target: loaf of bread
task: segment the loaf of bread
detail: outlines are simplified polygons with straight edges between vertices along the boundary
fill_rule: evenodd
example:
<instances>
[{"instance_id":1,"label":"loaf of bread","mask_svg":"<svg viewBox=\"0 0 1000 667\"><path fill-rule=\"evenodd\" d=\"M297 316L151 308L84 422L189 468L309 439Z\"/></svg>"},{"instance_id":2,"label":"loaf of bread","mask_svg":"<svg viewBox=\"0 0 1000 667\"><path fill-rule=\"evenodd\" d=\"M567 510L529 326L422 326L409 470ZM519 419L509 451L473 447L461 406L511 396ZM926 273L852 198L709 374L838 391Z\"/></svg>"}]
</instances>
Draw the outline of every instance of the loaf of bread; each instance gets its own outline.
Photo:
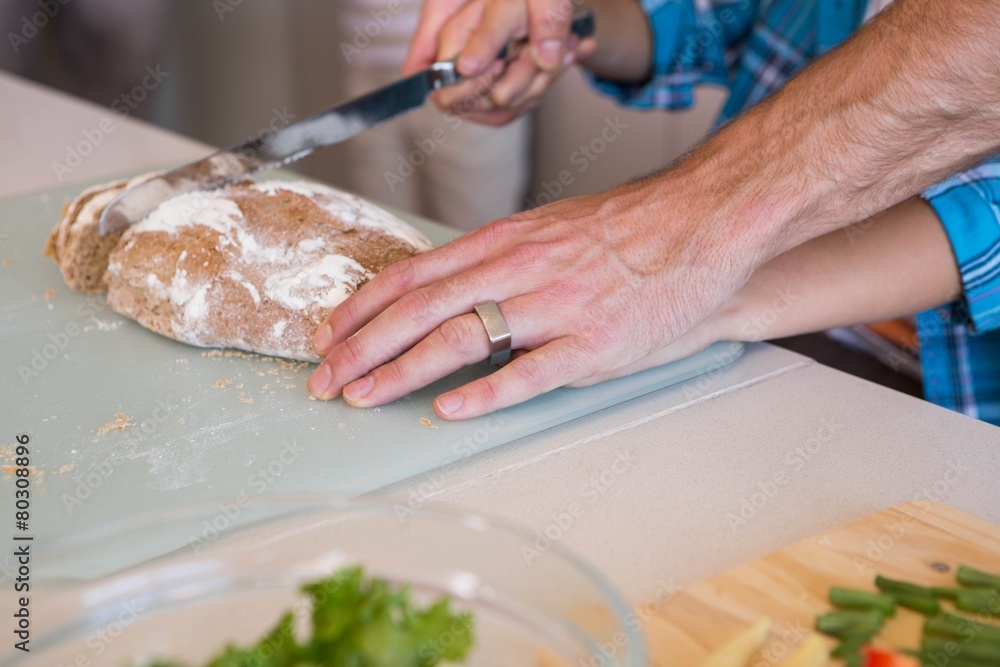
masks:
<instances>
[{"instance_id":1,"label":"loaf of bread","mask_svg":"<svg viewBox=\"0 0 1000 667\"><path fill-rule=\"evenodd\" d=\"M121 183L111 184L106 190L90 189L69 206L49 244L70 286L92 292L106 285L110 307L152 330L179 341L203 347L228 347L306 361L319 361L312 347L313 334L332 309L388 265L431 248L423 234L393 215L357 197L315 183L275 181L259 183L247 182L212 191L188 193L168 200L116 240L95 238L98 202L111 200L104 193L124 189ZM103 255L105 241L113 248Z\"/></svg>"}]
</instances>

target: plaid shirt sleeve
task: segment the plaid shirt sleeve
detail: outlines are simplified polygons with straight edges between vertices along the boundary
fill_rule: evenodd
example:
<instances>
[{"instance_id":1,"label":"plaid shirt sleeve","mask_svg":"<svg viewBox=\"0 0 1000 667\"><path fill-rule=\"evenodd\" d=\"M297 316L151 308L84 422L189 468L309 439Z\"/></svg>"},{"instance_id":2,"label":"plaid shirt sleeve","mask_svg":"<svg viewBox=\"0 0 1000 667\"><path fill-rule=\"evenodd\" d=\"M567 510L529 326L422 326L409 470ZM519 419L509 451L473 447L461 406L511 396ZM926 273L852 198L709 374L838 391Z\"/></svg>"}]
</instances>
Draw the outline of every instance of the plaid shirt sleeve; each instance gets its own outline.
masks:
<instances>
[{"instance_id":1,"label":"plaid shirt sleeve","mask_svg":"<svg viewBox=\"0 0 1000 667\"><path fill-rule=\"evenodd\" d=\"M643 9L648 13L653 40L653 71L650 80L641 84L627 84L591 77L594 87L623 104L639 108L679 109L691 106L694 101L694 89L697 84L712 83L728 86L730 81L731 52L748 37L761 0L642 0Z\"/></svg>"},{"instance_id":2,"label":"plaid shirt sleeve","mask_svg":"<svg viewBox=\"0 0 1000 667\"><path fill-rule=\"evenodd\" d=\"M952 306L952 320L966 324L972 333L1000 329L1000 155L992 160L934 186L925 192L924 196L936 212L948 236L960 270L963 289L963 297Z\"/></svg>"}]
</instances>

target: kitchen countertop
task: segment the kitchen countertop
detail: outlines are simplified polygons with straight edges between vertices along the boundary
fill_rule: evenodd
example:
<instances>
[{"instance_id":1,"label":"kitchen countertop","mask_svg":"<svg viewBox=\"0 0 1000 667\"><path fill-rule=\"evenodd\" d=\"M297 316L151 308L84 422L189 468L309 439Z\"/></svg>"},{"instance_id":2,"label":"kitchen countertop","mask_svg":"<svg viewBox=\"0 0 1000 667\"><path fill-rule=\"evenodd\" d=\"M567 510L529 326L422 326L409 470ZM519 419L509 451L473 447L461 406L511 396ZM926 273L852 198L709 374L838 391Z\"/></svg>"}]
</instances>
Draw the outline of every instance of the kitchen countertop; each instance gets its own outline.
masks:
<instances>
[{"instance_id":1,"label":"kitchen countertop","mask_svg":"<svg viewBox=\"0 0 1000 667\"><path fill-rule=\"evenodd\" d=\"M755 344L733 366L494 449L374 493L417 510L426 503L451 505L506 519L577 550L605 572L635 603L641 603L663 586L683 586L832 527L899 502L921 498L945 502L1000 524L1000 429L836 371L802 356L765 344ZM200 158L209 147L6 74L0 74L0 146L0 198ZM82 141L91 145L68 172L58 167Z\"/></svg>"}]
</instances>

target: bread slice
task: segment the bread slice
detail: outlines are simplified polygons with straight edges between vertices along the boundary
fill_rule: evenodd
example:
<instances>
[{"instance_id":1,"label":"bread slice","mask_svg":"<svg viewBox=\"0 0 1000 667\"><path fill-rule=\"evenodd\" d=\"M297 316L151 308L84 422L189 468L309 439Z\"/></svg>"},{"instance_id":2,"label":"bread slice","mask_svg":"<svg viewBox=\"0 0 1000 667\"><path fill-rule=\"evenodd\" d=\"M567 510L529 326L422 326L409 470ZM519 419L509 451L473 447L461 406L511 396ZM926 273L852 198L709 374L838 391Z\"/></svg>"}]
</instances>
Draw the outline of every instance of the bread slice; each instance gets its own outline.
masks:
<instances>
[{"instance_id":1,"label":"bread slice","mask_svg":"<svg viewBox=\"0 0 1000 667\"><path fill-rule=\"evenodd\" d=\"M62 214L56 226L50 234L45 247L45 256L52 258L59 266L66 284L72 288L82 292L97 293L107 291L105 276L109 254L116 246L121 236L121 231L102 238L99 233L99 218L103 211L114 199L128 188L155 177L157 173L150 173L128 180L122 180L89 188L68 204L63 207Z\"/></svg>"}]
</instances>

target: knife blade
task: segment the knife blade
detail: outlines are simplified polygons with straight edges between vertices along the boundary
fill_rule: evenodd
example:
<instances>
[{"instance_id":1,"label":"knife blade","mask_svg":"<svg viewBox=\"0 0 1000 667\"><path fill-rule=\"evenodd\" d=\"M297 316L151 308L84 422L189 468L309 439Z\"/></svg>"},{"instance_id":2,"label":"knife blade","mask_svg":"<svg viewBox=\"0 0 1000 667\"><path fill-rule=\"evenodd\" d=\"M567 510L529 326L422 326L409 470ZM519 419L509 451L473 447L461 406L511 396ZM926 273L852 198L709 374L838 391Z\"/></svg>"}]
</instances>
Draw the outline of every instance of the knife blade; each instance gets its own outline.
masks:
<instances>
[{"instance_id":1,"label":"knife blade","mask_svg":"<svg viewBox=\"0 0 1000 667\"><path fill-rule=\"evenodd\" d=\"M422 106L430 93L462 80L453 61L443 61L401 80L272 132L265 133L246 142L217 152L203 159L176 169L129 189L114 199L104 210L99 221L99 230L102 237L120 231L141 220L166 200L184 193L221 187L234 183L258 171L283 166L307 156L316 150L349 139L374 126ZM579 37L590 37L594 31L593 15L589 10L573 16L571 31ZM511 48L505 47L497 57L505 61Z\"/></svg>"}]
</instances>

